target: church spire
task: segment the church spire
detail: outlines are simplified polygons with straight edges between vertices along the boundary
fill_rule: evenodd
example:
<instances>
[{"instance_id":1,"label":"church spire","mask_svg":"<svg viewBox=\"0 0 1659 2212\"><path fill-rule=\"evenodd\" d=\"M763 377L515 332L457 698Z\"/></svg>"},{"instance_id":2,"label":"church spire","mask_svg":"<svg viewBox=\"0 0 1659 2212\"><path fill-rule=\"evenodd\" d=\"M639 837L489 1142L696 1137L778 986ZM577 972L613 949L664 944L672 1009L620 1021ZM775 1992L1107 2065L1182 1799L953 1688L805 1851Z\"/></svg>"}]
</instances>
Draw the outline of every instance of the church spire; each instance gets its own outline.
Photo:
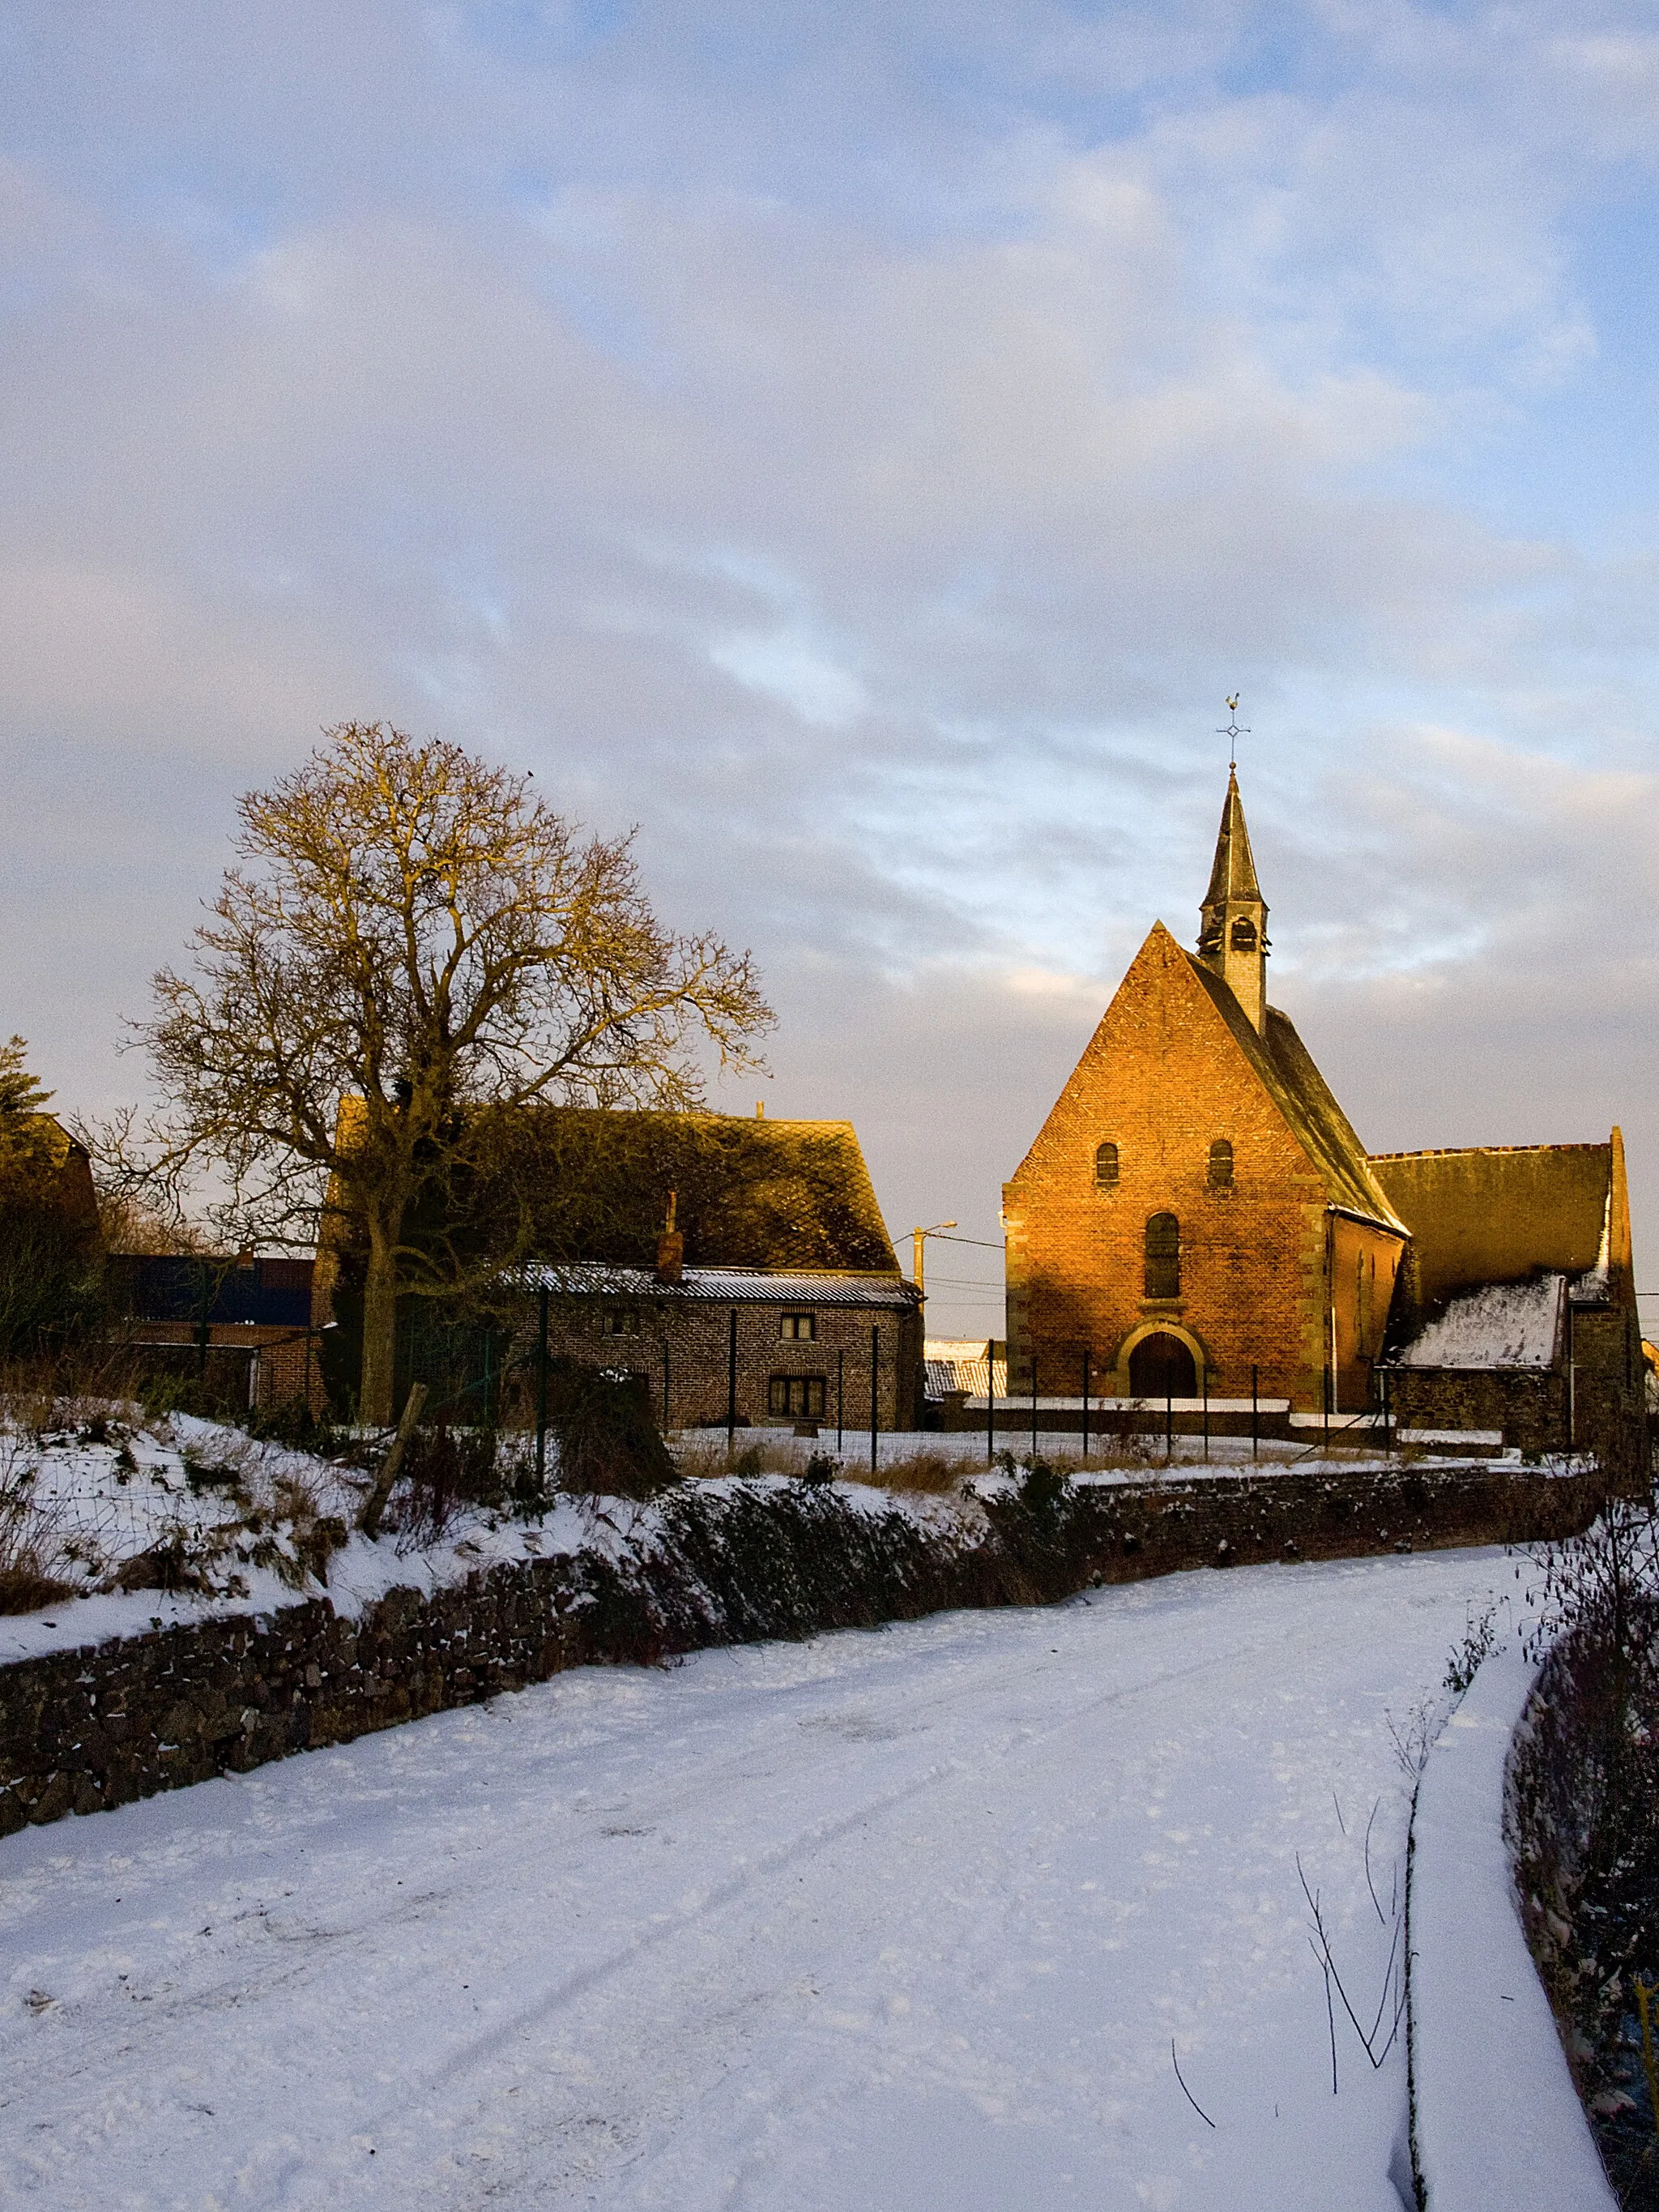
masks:
<instances>
[{"instance_id":1,"label":"church spire","mask_svg":"<svg viewBox=\"0 0 1659 2212\"><path fill-rule=\"evenodd\" d=\"M1208 890L1201 910L1199 957L1228 984L1247 1017L1260 1032L1266 1024L1267 908L1257 879L1235 769L1231 770Z\"/></svg>"}]
</instances>

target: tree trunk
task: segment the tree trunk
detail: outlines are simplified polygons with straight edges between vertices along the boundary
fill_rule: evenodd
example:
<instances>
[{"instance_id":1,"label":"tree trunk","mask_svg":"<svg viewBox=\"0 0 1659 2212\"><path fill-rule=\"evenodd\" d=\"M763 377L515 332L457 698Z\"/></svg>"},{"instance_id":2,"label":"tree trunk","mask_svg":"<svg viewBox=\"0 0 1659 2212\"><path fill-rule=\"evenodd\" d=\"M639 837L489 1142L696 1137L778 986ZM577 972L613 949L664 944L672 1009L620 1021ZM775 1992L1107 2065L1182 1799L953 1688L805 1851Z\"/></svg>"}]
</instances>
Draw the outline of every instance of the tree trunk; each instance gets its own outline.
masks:
<instances>
[{"instance_id":1,"label":"tree trunk","mask_svg":"<svg viewBox=\"0 0 1659 2212\"><path fill-rule=\"evenodd\" d=\"M370 1221L369 1250L364 1285L362 1362L358 1419L370 1426L390 1426L393 1418L397 1304L395 1240L382 1225Z\"/></svg>"}]
</instances>

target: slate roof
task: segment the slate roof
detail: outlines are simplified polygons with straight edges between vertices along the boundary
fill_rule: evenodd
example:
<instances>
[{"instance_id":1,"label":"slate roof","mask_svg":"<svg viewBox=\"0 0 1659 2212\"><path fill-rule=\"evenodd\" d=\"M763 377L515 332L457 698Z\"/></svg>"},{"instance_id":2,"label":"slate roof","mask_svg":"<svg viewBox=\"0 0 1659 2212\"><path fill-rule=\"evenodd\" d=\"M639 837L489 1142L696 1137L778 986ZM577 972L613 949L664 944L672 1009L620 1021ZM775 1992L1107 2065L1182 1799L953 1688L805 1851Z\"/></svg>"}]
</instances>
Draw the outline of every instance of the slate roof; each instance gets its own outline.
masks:
<instances>
[{"instance_id":1,"label":"slate roof","mask_svg":"<svg viewBox=\"0 0 1659 2212\"><path fill-rule=\"evenodd\" d=\"M1467 1370L1549 1370L1559 1354L1567 1277L1553 1272L1527 1282L1484 1285L1452 1297L1382 1363L1390 1368Z\"/></svg>"},{"instance_id":2,"label":"slate roof","mask_svg":"<svg viewBox=\"0 0 1659 2212\"><path fill-rule=\"evenodd\" d=\"M1413 1234L1417 1297L1426 1306L1483 1284L1525 1281L1546 1271L1583 1279L1607 1270L1614 1166L1613 1142L1431 1151L1374 1156L1370 1169ZM1590 1285L1575 1284L1575 1302L1595 1294Z\"/></svg>"},{"instance_id":3,"label":"slate roof","mask_svg":"<svg viewBox=\"0 0 1659 2212\"><path fill-rule=\"evenodd\" d=\"M1203 904L1205 911L1232 901L1260 902L1261 898L1235 771L1231 769L1220 823L1212 874Z\"/></svg>"},{"instance_id":4,"label":"slate roof","mask_svg":"<svg viewBox=\"0 0 1659 2212\"><path fill-rule=\"evenodd\" d=\"M1287 1017L1272 1006L1267 1010L1265 1034L1259 1034L1227 984L1195 955L1182 950L1193 973L1209 995L1308 1156L1323 1176L1332 1201L1346 1211L1403 1237L1408 1231L1376 1174L1364 1146Z\"/></svg>"},{"instance_id":5,"label":"slate roof","mask_svg":"<svg viewBox=\"0 0 1659 2212\"><path fill-rule=\"evenodd\" d=\"M887 1274L902 1279L855 1132L851 1122L554 1107L542 1111L536 1141L562 1185L576 1194L566 1249L537 1254L545 1260L598 1261L653 1268L670 1189L677 1193L677 1226L684 1237L686 1269L727 1268Z\"/></svg>"}]
</instances>

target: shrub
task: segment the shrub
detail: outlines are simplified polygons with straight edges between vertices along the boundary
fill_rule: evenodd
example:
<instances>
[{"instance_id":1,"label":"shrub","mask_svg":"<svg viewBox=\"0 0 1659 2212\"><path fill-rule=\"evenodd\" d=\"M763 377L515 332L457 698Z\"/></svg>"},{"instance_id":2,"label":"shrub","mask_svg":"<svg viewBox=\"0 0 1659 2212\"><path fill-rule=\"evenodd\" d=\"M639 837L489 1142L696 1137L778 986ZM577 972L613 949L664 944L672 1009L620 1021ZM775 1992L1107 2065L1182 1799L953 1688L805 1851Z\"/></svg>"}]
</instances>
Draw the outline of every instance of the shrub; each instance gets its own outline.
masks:
<instances>
[{"instance_id":1,"label":"shrub","mask_svg":"<svg viewBox=\"0 0 1659 2212\"><path fill-rule=\"evenodd\" d=\"M430 1428L416 1430L406 1450L399 1481L404 1493L398 1520L405 1534L434 1540L441 1534L458 1508L471 1504L494 1505L503 1502L507 1487L498 1460L495 1432L492 1428L456 1429L441 1419Z\"/></svg>"},{"instance_id":2,"label":"shrub","mask_svg":"<svg viewBox=\"0 0 1659 2212\"><path fill-rule=\"evenodd\" d=\"M642 1500L654 1497L678 1480L678 1473L658 1427L648 1390L635 1377L613 1375L574 1360L554 1362L549 1374L549 1411L558 1448L560 1487L568 1493L615 1496Z\"/></svg>"}]
</instances>

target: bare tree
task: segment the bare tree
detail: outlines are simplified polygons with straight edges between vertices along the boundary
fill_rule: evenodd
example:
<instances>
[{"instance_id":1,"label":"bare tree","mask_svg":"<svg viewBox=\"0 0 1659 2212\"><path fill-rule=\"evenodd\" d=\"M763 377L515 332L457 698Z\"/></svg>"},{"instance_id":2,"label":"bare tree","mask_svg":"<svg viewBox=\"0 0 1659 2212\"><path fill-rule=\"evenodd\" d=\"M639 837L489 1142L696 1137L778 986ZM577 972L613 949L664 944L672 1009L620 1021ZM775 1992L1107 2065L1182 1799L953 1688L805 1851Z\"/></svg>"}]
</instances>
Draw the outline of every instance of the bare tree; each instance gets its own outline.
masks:
<instances>
[{"instance_id":1,"label":"bare tree","mask_svg":"<svg viewBox=\"0 0 1659 2212\"><path fill-rule=\"evenodd\" d=\"M211 1162L228 1181L219 1220L235 1242L310 1243L326 1206L366 1247L360 1416L382 1425L392 1419L396 1306L400 1290L434 1287L431 1248L408 1233L420 1210L441 1215L476 1183L479 1136L536 1101L687 1108L702 1095L694 1047L712 1041L724 1063L752 1061L748 1042L771 1021L747 954L733 955L713 935L676 936L659 925L641 887L629 837L590 840L533 795L528 781L442 742L418 744L390 726L346 724L334 729L295 775L240 801L239 863L226 873L210 919L194 934L194 974L156 975L155 1018L139 1028L171 1108L161 1127L157 1166L174 1181Z\"/></svg>"}]
</instances>

